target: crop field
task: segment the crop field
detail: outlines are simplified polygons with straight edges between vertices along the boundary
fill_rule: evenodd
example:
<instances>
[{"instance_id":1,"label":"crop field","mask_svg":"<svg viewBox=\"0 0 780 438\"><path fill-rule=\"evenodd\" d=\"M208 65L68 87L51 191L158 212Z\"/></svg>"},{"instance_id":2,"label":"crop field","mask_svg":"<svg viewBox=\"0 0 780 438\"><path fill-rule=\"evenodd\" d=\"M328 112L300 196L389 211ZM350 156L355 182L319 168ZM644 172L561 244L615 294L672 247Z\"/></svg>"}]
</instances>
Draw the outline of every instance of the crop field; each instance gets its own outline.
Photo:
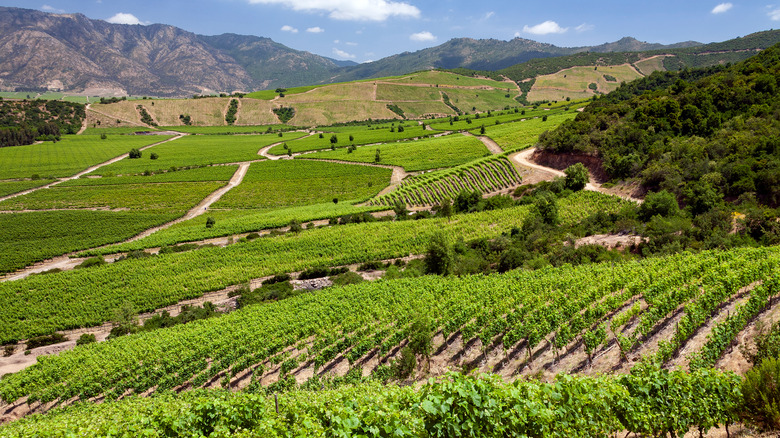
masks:
<instances>
[{"instance_id":1,"label":"crop field","mask_svg":"<svg viewBox=\"0 0 780 438\"><path fill-rule=\"evenodd\" d=\"M13 211L67 209L97 209L171 212L183 214L186 210L194 206L209 194L225 184L217 182L185 182L181 183L133 184L111 185L92 185L65 187L59 185L0 202L0 210Z\"/></svg>"},{"instance_id":2,"label":"crop field","mask_svg":"<svg viewBox=\"0 0 780 438\"><path fill-rule=\"evenodd\" d=\"M687 253L613 265L605 263L481 276L453 277L430 277L374 282L304 295L266 305L252 306L222 317L152 333L144 333L61 353L33 367L0 379L0 395L8 403L29 394L30 400L43 402L105 395L110 401L128 391L141 394L154 386L156 391L172 389L187 382L198 388L216 376L223 387L248 375L253 383L266 376L328 373L337 363L375 368L379 361L368 362L361 359L387 357L408 335L412 320L428 314L439 337L432 349L445 361L474 344L488 351L504 351L476 366L491 367L508 376L533 371L560 354L590 363L590 357L603 357L612 349L614 355L635 354L654 332L667 326L684 303L674 340L656 354L662 364L681 348L692 333L720 309L720 305L744 294L748 298L732 319L721 324L736 330L769 303L769 298L778 293L778 248L751 248L721 252ZM692 368L699 368L700 351L725 348L736 333L716 330L692 358ZM578 360L557 362L556 370L578 367ZM648 305L634 312L637 295Z\"/></svg>"},{"instance_id":3,"label":"crop field","mask_svg":"<svg viewBox=\"0 0 780 438\"><path fill-rule=\"evenodd\" d=\"M233 189L211 207L218 209L263 209L315 204L319 204L337 199L339 203L351 201L360 202L373 196L389 184L392 171L388 169L356 165L294 160L269 161L252 164L241 185Z\"/></svg>"},{"instance_id":4,"label":"crop field","mask_svg":"<svg viewBox=\"0 0 780 438\"><path fill-rule=\"evenodd\" d=\"M247 94L245 97L254 99L265 100L272 100L280 94L272 90L262 90ZM295 87L287 89L284 93L286 95L291 95L300 94L312 90L316 88L322 87L320 84L316 86L309 86Z\"/></svg>"},{"instance_id":5,"label":"crop field","mask_svg":"<svg viewBox=\"0 0 780 438\"><path fill-rule=\"evenodd\" d=\"M304 133L294 132L286 132L281 138L276 134L229 136L186 136L175 141L163 144L143 152L142 157L137 159L131 159L127 158L99 169L96 174L104 175L108 174L121 175L141 173L147 171L154 172L167 170L172 167L193 166L198 166L259 160L264 159L257 154L261 148L278 142L287 141L301 137ZM154 160L150 159L152 152L158 154L158 158Z\"/></svg>"},{"instance_id":6,"label":"crop field","mask_svg":"<svg viewBox=\"0 0 780 438\"><path fill-rule=\"evenodd\" d=\"M492 156L481 160L477 160L461 166L411 177L406 179L398 188L391 192L371 200L369 204L392 206L398 201L407 205L422 206L433 206L445 199L454 199L461 190L478 191L485 193L493 193L520 185L521 178L513 166L505 156Z\"/></svg>"},{"instance_id":7,"label":"crop field","mask_svg":"<svg viewBox=\"0 0 780 438\"><path fill-rule=\"evenodd\" d=\"M304 93L287 95L283 98L276 99L274 103L284 106L295 106L300 103L323 102L339 101L340 102L363 101L371 101L375 100L375 91L376 87L374 83L366 82L356 82L352 83L327 85L315 88Z\"/></svg>"},{"instance_id":8,"label":"crop field","mask_svg":"<svg viewBox=\"0 0 780 438\"><path fill-rule=\"evenodd\" d=\"M448 114L455 115L455 112L441 101L433 101L431 102L398 102L396 105L404 111L404 116L408 118L423 118L431 116L439 117Z\"/></svg>"},{"instance_id":9,"label":"crop field","mask_svg":"<svg viewBox=\"0 0 780 438\"><path fill-rule=\"evenodd\" d=\"M539 135L548 130L553 129L565 121L573 119L577 113L576 111L561 112L555 113L551 112L546 121L539 117L514 122L499 124L485 124L485 135L489 137L493 140L506 152L525 148L534 145L538 140ZM471 132L475 135L480 135L481 129L474 128Z\"/></svg>"},{"instance_id":10,"label":"crop field","mask_svg":"<svg viewBox=\"0 0 780 438\"><path fill-rule=\"evenodd\" d=\"M170 183L185 182L229 181L237 169L237 166L229 165L216 165L212 166L184 170L170 171L148 175L114 176L89 177L85 176L77 179L65 181L56 187L88 186L109 185L140 184Z\"/></svg>"},{"instance_id":11,"label":"crop field","mask_svg":"<svg viewBox=\"0 0 780 438\"><path fill-rule=\"evenodd\" d=\"M243 125L276 125L280 123L277 116L273 113L272 109L278 106L278 105L269 101L243 98L245 99L239 99L240 105L235 125L230 128L237 129ZM242 132L240 131L232 131L235 132Z\"/></svg>"},{"instance_id":12,"label":"crop field","mask_svg":"<svg viewBox=\"0 0 780 438\"><path fill-rule=\"evenodd\" d=\"M94 127L88 126L82 134L85 135L100 135L104 134L109 135L113 135L134 134L137 132L141 132L160 131L156 128L143 126L123 126L101 127Z\"/></svg>"},{"instance_id":13,"label":"crop field","mask_svg":"<svg viewBox=\"0 0 780 438\"><path fill-rule=\"evenodd\" d=\"M50 212L33 212L6 214L0 214L0 272L11 272L39 261L74 251L86 249L127 239L144 230L172 220L179 215L167 213L136 211L118 212L96 211L52 211ZM13 303L17 301L11 300L3 303ZM51 303L56 305L56 299Z\"/></svg>"},{"instance_id":14,"label":"crop field","mask_svg":"<svg viewBox=\"0 0 780 438\"><path fill-rule=\"evenodd\" d=\"M605 94L617 88L621 82L629 82L643 76L633 69L629 64L614 66L599 66L595 69L591 67L574 67L552 74L538 77L527 97L529 101L553 100L569 97L573 99L585 98L594 95L596 91ZM597 90L590 89L589 84L596 84ZM614 81L608 80L607 76L614 77Z\"/></svg>"},{"instance_id":15,"label":"crop field","mask_svg":"<svg viewBox=\"0 0 780 438\"><path fill-rule=\"evenodd\" d=\"M309 136L292 141L286 141L287 146L295 153L326 149L331 149L331 136L336 135L335 147L344 148L348 146L391 142L431 135L430 131L425 131L423 127L415 122L399 122L391 126L387 125L374 125L370 128L365 126L338 128L334 129L335 133L323 132L321 139L318 134ZM269 152L275 155L287 155L287 151L281 143L271 148ZM402 132L397 131L399 125L405 127Z\"/></svg>"},{"instance_id":16,"label":"crop field","mask_svg":"<svg viewBox=\"0 0 780 438\"><path fill-rule=\"evenodd\" d=\"M378 79L384 82L391 82L401 84L411 84L444 85L462 87L488 87L502 89L508 88L517 90L516 84L509 82L499 82L488 79L475 78L447 72L435 71L425 71L386 80Z\"/></svg>"},{"instance_id":17,"label":"crop field","mask_svg":"<svg viewBox=\"0 0 780 438\"><path fill-rule=\"evenodd\" d=\"M184 100L178 99L155 99L124 101L107 104L93 104L93 110L104 116L109 121L117 119L142 125L141 118L136 106L141 105L146 109L158 125L168 126L183 125L180 116L189 115L194 126L204 125L225 125L225 114L230 98L218 98L188 99ZM273 123L270 120L264 123Z\"/></svg>"},{"instance_id":18,"label":"crop field","mask_svg":"<svg viewBox=\"0 0 780 438\"><path fill-rule=\"evenodd\" d=\"M238 125L226 126L168 126L158 128L164 130L170 130L183 133L203 135L229 135L248 134L257 135L269 133L272 131L281 129L288 130L291 128L286 125L273 124L269 125L256 125L242 126Z\"/></svg>"},{"instance_id":19,"label":"crop field","mask_svg":"<svg viewBox=\"0 0 780 438\"><path fill-rule=\"evenodd\" d=\"M648 58L635 62L634 65L641 74L647 76L656 71L663 71L667 70L664 67L663 62L666 56L661 55Z\"/></svg>"},{"instance_id":20,"label":"crop field","mask_svg":"<svg viewBox=\"0 0 780 438\"><path fill-rule=\"evenodd\" d=\"M131 242L123 243L99 249L87 251L82 254L89 256L110 254L171 245L263 230L288 226L292 220L296 220L303 224L311 221L334 218L350 214L386 210L384 206L357 206L344 202L334 203L330 201L324 203L267 210L210 210L207 215L180 222L166 229L154 233L147 237ZM214 218L215 224L210 228L204 227L207 217Z\"/></svg>"},{"instance_id":21,"label":"crop field","mask_svg":"<svg viewBox=\"0 0 780 438\"><path fill-rule=\"evenodd\" d=\"M294 272L317 266L336 266L405 256L424 252L432 235L441 232L467 239L496 236L522 224L529 211L528 205L512 208L455 216L450 219L390 222L376 222L314 229L291 235L260 239L223 248L205 248L192 252L159 256L148 259L130 260L84 270L65 271L57 274L57 284L44 276L29 277L18 281L0 283L0 301L5 302L36 302L37 306L8 306L0 309L0 343L21 339L55 330L101 324L111 318L115 309L129 301L137 312L149 311L249 280L283 272ZM577 222L598 211L616 212L626 203L618 198L591 192L577 192L559 202L559 217L562 224ZM130 212L133 217L142 213Z\"/></svg>"},{"instance_id":22,"label":"crop field","mask_svg":"<svg viewBox=\"0 0 780 438\"><path fill-rule=\"evenodd\" d=\"M471 112L476 111L484 112L490 110L495 110L502 109L507 106L512 107L518 106L518 102L514 100L515 94L504 90L463 89L450 88L452 89L441 89L442 93L446 93L452 104L462 111L467 111ZM505 96L509 93L509 97Z\"/></svg>"},{"instance_id":23,"label":"crop field","mask_svg":"<svg viewBox=\"0 0 780 438\"><path fill-rule=\"evenodd\" d=\"M579 105L573 105L570 107L541 107L537 109L518 110L517 113L513 110L493 112L489 115L485 113L459 116L457 122L454 118L450 119L436 119L429 122L431 128L440 131L459 131L480 129L482 125L487 128L491 126L523 120L538 118L570 112L577 114L573 109L579 107Z\"/></svg>"},{"instance_id":24,"label":"crop field","mask_svg":"<svg viewBox=\"0 0 780 438\"><path fill-rule=\"evenodd\" d=\"M376 163L376 151L379 151L380 160L377 164L400 166L409 172L456 166L486 155L490 153L480 140L474 137L457 134L442 137L374 146L362 146L353 151L343 148L332 151L325 151L304 155L300 158L309 159L324 159L350 161L368 163Z\"/></svg>"},{"instance_id":25,"label":"crop field","mask_svg":"<svg viewBox=\"0 0 780 438\"><path fill-rule=\"evenodd\" d=\"M438 89L432 86L411 86L397 85L382 83L378 83L376 90L376 100L384 101L382 100L397 102L422 101L428 102L441 100L441 95Z\"/></svg>"},{"instance_id":26,"label":"crop field","mask_svg":"<svg viewBox=\"0 0 780 438\"><path fill-rule=\"evenodd\" d=\"M395 113L389 110L385 102L378 102L371 100L351 100L347 106L343 102L337 101L313 102L304 102L291 104L295 110L295 116L290 120L289 124L295 126L303 126L310 127L338 123L346 121L376 119L390 119L398 117ZM290 106L289 102L284 106Z\"/></svg>"},{"instance_id":27,"label":"crop field","mask_svg":"<svg viewBox=\"0 0 780 438\"><path fill-rule=\"evenodd\" d=\"M138 148L156 143L171 138L164 136L110 136L104 140L97 136L63 136L61 141L56 143L48 142L32 145L0 148L0 179L27 178L36 175L43 177L67 177L90 167L126 153L133 148Z\"/></svg>"},{"instance_id":28,"label":"crop field","mask_svg":"<svg viewBox=\"0 0 780 438\"><path fill-rule=\"evenodd\" d=\"M45 185L49 183L53 182L53 180L42 180L30 180L12 181L8 181L0 182L0 197L9 195L33 188Z\"/></svg>"}]
</instances>

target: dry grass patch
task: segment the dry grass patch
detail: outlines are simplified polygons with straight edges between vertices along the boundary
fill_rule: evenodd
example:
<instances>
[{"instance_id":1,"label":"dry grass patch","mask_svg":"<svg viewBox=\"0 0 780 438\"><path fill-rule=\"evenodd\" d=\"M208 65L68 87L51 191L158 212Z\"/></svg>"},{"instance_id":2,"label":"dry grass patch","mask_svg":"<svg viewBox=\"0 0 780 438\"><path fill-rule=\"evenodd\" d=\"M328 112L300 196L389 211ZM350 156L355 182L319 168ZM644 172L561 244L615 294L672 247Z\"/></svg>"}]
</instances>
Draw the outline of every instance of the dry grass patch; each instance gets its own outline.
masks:
<instances>
[{"instance_id":1,"label":"dry grass patch","mask_svg":"<svg viewBox=\"0 0 780 438\"><path fill-rule=\"evenodd\" d=\"M270 101L254 99L241 99L241 105L237 115L237 125L259 125L276 124L280 122L272 111L272 109L275 105Z\"/></svg>"},{"instance_id":2,"label":"dry grass patch","mask_svg":"<svg viewBox=\"0 0 780 438\"><path fill-rule=\"evenodd\" d=\"M347 104L343 102L334 101L332 102L320 102L300 103L292 105L296 111L296 116L287 124L298 126L308 126L327 125L335 123L357 120L378 119L389 119L398 118L398 116L387 108L385 102L363 101L352 101Z\"/></svg>"}]
</instances>

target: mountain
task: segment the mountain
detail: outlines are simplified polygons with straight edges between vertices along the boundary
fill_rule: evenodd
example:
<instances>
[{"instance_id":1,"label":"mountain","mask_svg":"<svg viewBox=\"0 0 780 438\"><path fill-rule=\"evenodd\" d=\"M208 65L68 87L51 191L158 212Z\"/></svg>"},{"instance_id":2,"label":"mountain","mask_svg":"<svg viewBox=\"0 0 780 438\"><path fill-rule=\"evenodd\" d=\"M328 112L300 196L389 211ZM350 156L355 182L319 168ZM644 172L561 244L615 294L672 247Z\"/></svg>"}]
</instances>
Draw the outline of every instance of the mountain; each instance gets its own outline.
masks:
<instances>
[{"instance_id":1,"label":"mountain","mask_svg":"<svg viewBox=\"0 0 780 438\"><path fill-rule=\"evenodd\" d=\"M569 55L586 52L618 52L680 48L701 45L701 43L691 41L671 45L653 44L639 41L629 36L618 41L597 46L588 46L567 48L520 38L505 41L493 39L479 39L463 38L453 39L441 45L411 53L406 52L354 67L342 69L335 77L335 81L345 81L385 76L405 74L409 72L434 68L443 69L464 68L474 70L495 71L532 60Z\"/></svg>"}]
</instances>

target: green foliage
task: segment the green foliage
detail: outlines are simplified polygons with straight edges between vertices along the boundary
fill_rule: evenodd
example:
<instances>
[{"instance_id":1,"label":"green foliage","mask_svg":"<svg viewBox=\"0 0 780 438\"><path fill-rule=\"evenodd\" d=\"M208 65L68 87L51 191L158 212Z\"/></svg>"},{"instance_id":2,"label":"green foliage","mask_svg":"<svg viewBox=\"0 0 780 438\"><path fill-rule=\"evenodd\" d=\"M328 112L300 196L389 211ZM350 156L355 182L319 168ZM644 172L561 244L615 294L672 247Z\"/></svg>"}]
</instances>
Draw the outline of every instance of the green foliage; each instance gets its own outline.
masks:
<instances>
[{"instance_id":1,"label":"green foliage","mask_svg":"<svg viewBox=\"0 0 780 438\"><path fill-rule=\"evenodd\" d=\"M404 379L412 377L417 366L417 362L415 354L409 346L405 346L400 351L400 355L392 364L392 368L396 379Z\"/></svg>"},{"instance_id":2,"label":"green foliage","mask_svg":"<svg viewBox=\"0 0 780 438\"><path fill-rule=\"evenodd\" d=\"M63 334L59 333L53 333L53 334L34 337L27 340L26 345L27 351L38 347L50 345L65 342L68 340Z\"/></svg>"},{"instance_id":3,"label":"green foliage","mask_svg":"<svg viewBox=\"0 0 780 438\"><path fill-rule=\"evenodd\" d=\"M780 358L766 358L746 373L741 389L743 400L740 410L740 417L762 430L775 430L780 428Z\"/></svg>"},{"instance_id":4,"label":"green foliage","mask_svg":"<svg viewBox=\"0 0 780 438\"><path fill-rule=\"evenodd\" d=\"M644 221L648 221L655 215L668 218L673 217L679 214L679 207L674 195L664 190L659 192L652 192L647 195L643 203L639 205L637 213L640 220Z\"/></svg>"},{"instance_id":5,"label":"green foliage","mask_svg":"<svg viewBox=\"0 0 780 438\"><path fill-rule=\"evenodd\" d=\"M141 117L141 122L147 125L152 126L158 126L157 124L147 110L143 105L137 105L136 108L138 111Z\"/></svg>"},{"instance_id":6,"label":"green foliage","mask_svg":"<svg viewBox=\"0 0 780 438\"><path fill-rule=\"evenodd\" d=\"M403 109L394 104L388 104L387 107L389 110L395 113L400 117L406 119Z\"/></svg>"},{"instance_id":7,"label":"green foliage","mask_svg":"<svg viewBox=\"0 0 780 438\"><path fill-rule=\"evenodd\" d=\"M575 191L584 189L589 180L589 174L587 168L581 163L576 163L564 170L565 176L565 187L570 190Z\"/></svg>"},{"instance_id":8,"label":"green foliage","mask_svg":"<svg viewBox=\"0 0 780 438\"><path fill-rule=\"evenodd\" d=\"M209 216L207 219L205 224L206 228L213 228L216 222L216 221L213 217Z\"/></svg>"},{"instance_id":9,"label":"green foliage","mask_svg":"<svg viewBox=\"0 0 780 438\"><path fill-rule=\"evenodd\" d=\"M453 255L451 246L448 241L447 237L442 233L435 233L432 237L428 246L425 259L426 271L428 273L440 275L446 275L451 271L453 260Z\"/></svg>"},{"instance_id":10,"label":"green foliage","mask_svg":"<svg viewBox=\"0 0 780 438\"><path fill-rule=\"evenodd\" d=\"M226 112L225 119L227 125L233 125L236 120L236 115L238 111L238 105L239 103L237 99L231 99L228 108Z\"/></svg>"},{"instance_id":11,"label":"green foliage","mask_svg":"<svg viewBox=\"0 0 780 438\"><path fill-rule=\"evenodd\" d=\"M82 262L73 269L82 269L97 266L101 266L107 264L104 258L100 256L96 256L87 259Z\"/></svg>"},{"instance_id":12,"label":"green foliage","mask_svg":"<svg viewBox=\"0 0 780 438\"><path fill-rule=\"evenodd\" d=\"M276 115L280 122L280 123L285 124L291 120L295 115L295 109L292 107L285 107L283 106L278 108L274 108L273 111Z\"/></svg>"},{"instance_id":13,"label":"green foliage","mask_svg":"<svg viewBox=\"0 0 780 438\"><path fill-rule=\"evenodd\" d=\"M70 134L75 134L80 130L83 121L86 117L85 106L81 104L52 100L25 100L23 101L0 101L0 148L11 146L30 145L38 138L49 138L59 140L61 135Z\"/></svg>"},{"instance_id":14,"label":"green foliage","mask_svg":"<svg viewBox=\"0 0 780 438\"><path fill-rule=\"evenodd\" d=\"M554 194L550 192L541 192L535 196L534 205L537 213L545 224L554 225L559 222L559 217L557 200Z\"/></svg>"},{"instance_id":15,"label":"green foliage","mask_svg":"<svg viewBox=\"0 0 780 438\"><path fill-rule=\"evenodd\" d=\"M95 334L89 333L84 333L77 339L76 344L77 346L84 345L97 342Z\"/></svg>"},{"instance_id":16,"label":"green foliage","mask_svg":"<svg viewBox=\"0 0 780 438\"><path fill-rule=\"evenodd\" d=\"M128 155L128 158L131 159L138 159L142 157L142 153L139 149L133 148L135 149L131 149Z\"/></svg>"}]
</instances>

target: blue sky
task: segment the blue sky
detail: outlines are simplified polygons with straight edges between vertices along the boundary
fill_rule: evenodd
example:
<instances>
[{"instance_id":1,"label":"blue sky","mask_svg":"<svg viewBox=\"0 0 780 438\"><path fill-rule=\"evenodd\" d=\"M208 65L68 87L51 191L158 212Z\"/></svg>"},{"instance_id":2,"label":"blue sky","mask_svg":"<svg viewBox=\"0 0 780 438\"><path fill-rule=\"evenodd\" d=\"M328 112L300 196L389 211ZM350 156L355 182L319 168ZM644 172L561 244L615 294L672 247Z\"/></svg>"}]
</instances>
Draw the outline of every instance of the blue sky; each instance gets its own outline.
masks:
<instances>
[{"instance_id":1,"label":"blue sky","mask_svg":"<svg viewBox=\"0 0 780 438\"><path fill-rule=\"evenodd\" d=\"M83 13L89 18L129 24L163 23L176 26L198 34L211 35L230 32L268 37L292 48L338 59L364 62L406 51L410 52L437 45L457 37L509 39L520 37L562 46L595 45L631 36L643 41L666 43L693 40L704 42L722 41L754 32L780 27L780 0L762 1L728 1L670 0L637 2L607 0L599 2L576 0L529 1L419 0L40 0L5 0L1 5L37 9L49 12Z\"/></svg>"}]
</instances>

